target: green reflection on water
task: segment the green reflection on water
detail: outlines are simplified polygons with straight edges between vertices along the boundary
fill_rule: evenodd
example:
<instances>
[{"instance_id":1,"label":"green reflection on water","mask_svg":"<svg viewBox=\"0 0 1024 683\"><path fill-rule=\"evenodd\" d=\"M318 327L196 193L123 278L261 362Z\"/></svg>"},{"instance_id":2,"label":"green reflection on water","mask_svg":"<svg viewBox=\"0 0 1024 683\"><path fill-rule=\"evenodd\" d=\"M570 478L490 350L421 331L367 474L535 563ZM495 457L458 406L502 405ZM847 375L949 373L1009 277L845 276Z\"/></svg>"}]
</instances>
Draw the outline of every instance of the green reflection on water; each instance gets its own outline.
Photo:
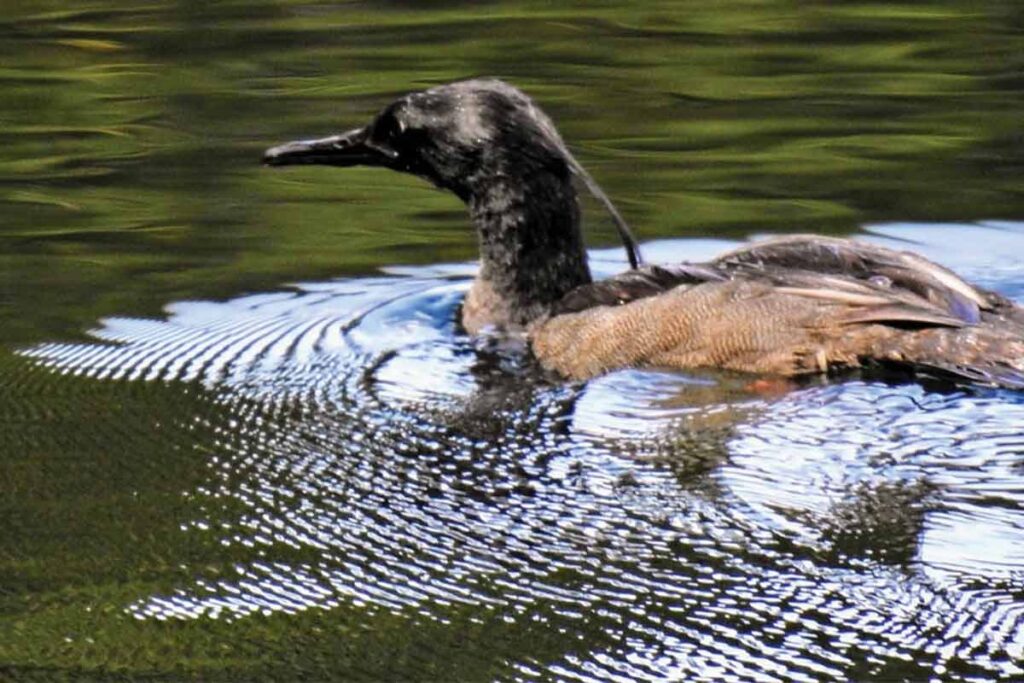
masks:
<instances>
[{"instance_id":1,"label":"green reflection on water","mask_svg":"<svg viewBox=\"0 0 1024 683\"><path fill-rule=\"evenodd\" d=\"M287 281L368 272L381 265L472 259L476 241L457 201L415 179L373 170L298 169L280 173L259 167L259 151L273 143L359 124L396 94L452 79L484 74L501 76L528 90L553 115L570 145L619 205L641 238L802 230L848 232L870 221L979 219L1024 216L1024 78L1024 8L1019 2L811 3L787 1L620 3L444 3L425 11L402 3L198 2L40 2L0 2L0 346L74 337L104 315L155 315L169 301L271 289ZM0 671L114 671L138 675L323 673L344 668L383 678L433 673L430 652L490 647L491 661L471 652L443 663L454 678L493 678L489 663L572 649L549 630L491 620L478 625L453 609L458 630L427 623L411 636L405 618L341 610L325 625L314 616L254 618L243 623L139 624L113 607L172 587L196 566L231 560L229 554L179 530L195 510L181 495L206 480L206 452L171 442L141 458L124 435L83 440L79 436L125 424L152 430L153 414L166 424L190 420L207 398L158 385L109 384L63 378L66 401L29 383L4 384L4 375L21 377L22 362L0 351L0 402L4 407L4 505ZM592 211L591 244L615 243L608 221ZM209 425L199 425L196 443L213 441ZM394 639L366 636L401 629Z\"/></svg>"},{"instance_id":2,"label":"green reflection on water","mask_svg":"<svg viewBox=\"0 0 1024 683\"><path fill-rule=\"evenodd\" d=\"M850 231L867 221L1016 217L1023 213L1020 123L1024 12L1018 3L815 4L779 2L648 3L641 9L611 4L493 3L483 10L452 4L424 10L395 3L124 3L6 3L0 47L4 146L0 147L0 300L6 320L0 341L22 342L72 334L106 313L156 313L166 300L264 289L289 280L367 271L383 263L471 259L475 240L456 200L413 180L382 171L310 169L281 173L259 168L258 152L270 143L358 124L395 94L477 73L503 76L530 91L553 114L571 145L619 204L641 237L798 230ZM614 242L608 223L595 211L590 239L594 245Z\"/></svg>"},{"instance_id":3,"label":"green reflection on water","mask_svg":"<svg viewBox=\"0 0 1024 683\"><path fill-rule=\"evenodd\" d=\"M315 566L319 555L311 548L274 547L269 560L261 549L224 545L219 520L240 518L240 502L208 490L220 442L246 439L232 433L235 415L199 387L147 382L117 382L61 377L58 392L49 371L26 371L21 361L6 355L0 357L0 469L4 486L0 503L0 676L5 680L104 680L115 677L235 680L327 680L341 676L346 680L493 680L513 658L551 659L576 645L576 633L550 629L546 619L513 623L498 612L482 613L475 607L451 607L444 621L414 618L371 605L340 604L328 612L316 608L297 614L254 615L238 621L208 619L159 621L134 619L125 609L132 602L155 595L172 595L175 588L192 582L197 572L210 581L238 578L233 569L256 561L290 563L297 567ZM463 657L437 658L439 652L465 652ZM597 645L605 638L596 628L589 641ZM216 525L211 529L196 523L197 514Z\"/></svg>"}]
</instances>

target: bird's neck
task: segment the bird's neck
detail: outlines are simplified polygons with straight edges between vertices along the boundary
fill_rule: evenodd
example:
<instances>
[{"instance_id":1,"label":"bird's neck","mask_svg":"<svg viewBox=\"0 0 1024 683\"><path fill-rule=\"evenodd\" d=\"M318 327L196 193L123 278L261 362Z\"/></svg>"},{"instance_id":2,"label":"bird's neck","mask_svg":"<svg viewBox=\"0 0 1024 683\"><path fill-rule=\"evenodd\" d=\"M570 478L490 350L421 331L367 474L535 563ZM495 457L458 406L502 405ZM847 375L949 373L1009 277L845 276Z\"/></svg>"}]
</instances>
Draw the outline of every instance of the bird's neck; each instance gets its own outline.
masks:
<instances>
[{"instance_id":1,"label":"bird's neck","mask_svg":"<svg viewBox=\"0 0 1024 683\"><path fill-rule=\"evenodd\" d=\"M476 332L487 327L512 330L524 328L549 312L552 305L574 288L591 281L580 226L580 213L575 191L567 174L562 177L546 170L524 179L498 176L470 196L467 202L479 235L481 262L480 270L463 307L463 323L469 332Z\"/></svg>"}]
</instances>

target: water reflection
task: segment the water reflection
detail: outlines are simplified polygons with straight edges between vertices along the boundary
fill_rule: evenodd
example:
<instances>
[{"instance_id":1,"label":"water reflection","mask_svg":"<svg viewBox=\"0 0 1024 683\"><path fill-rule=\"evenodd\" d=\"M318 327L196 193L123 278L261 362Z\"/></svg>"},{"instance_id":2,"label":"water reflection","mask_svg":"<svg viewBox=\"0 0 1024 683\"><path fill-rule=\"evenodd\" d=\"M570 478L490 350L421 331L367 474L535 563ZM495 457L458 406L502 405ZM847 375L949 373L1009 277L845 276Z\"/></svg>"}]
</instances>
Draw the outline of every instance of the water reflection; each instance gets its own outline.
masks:
<instances>
[{"instance_id":1,"label":"water reflection","mask_svg":"<svg viewBox=\"0 0 1024 683\"><path fill-rule=\"evenodd\" d=\"M467 339L453 326L467 271L466 266L395 270L385 276L298 285L288 291L223 301L175 303L164 320L110 319L91 334L103 343L40 345L25 354L60 373L107 379L198 382L231 417L203 447L209 452L207 481L189 494L192 514L181 533L215 538L224 555L218 569L191 565L188 580L121 605L139 620L193 620L206 616L237 623L253 616L361 609L367 623L382 612L418 623L496 623L565 635L565 641L537 655L525 638L504 655L518 677L739 679L902 678L1024 675L1024 490L1020 486L1024 400L1016 393L984 390L932 392L918 386L855 381L809 386L774 399L752 393L743 378L706 373L619 372L579 386L550 380L514 342ZM927 254L948 248L949 227L879 226L878 239L912 240ZM650 260L698 259L721 244L683 241L651 245ZM1019 226L971 227L971 231L1001 230L1008 243L1022 238ZM598 270L619 268L611 253L598 252Z\"/></svg>"},{"instance_id":2,"label":"water reflection","mask_svg":"<svg viewBox=\"0 0 1024 683\"><path fill-rule=\"evenodd\" d=\"M364 273L386 262L428 263L472 258L476 247L459 202L418 182L383 172L266 174L255 163L266 142L308 136L361 123L397 94L472 75L501 75L535 96L552 115L568 142L645 238L808 230L847 233L865 222L1022 216L1019 54L1023 54L1020 6L1001 0L964 5L942 0L887 6L854 0L808 8L797 2L649 2L640 7L603 3L550 6L494 1L486 18L455 2L425 8L406 3L313 3L303 0L226 0L215 3L39 0L7 4L0 20L3 141L0 151L0 299L11 312L0 340L26 344L74 333L101 316L155 314L166 301L265 290L295 278ZM590 229L593 244L615 242L610 226L599 222Z\"/></svg>"},{"instance_id":3,"label":"water reflection","mask_svg":"<svg viewBox=\"0 0 1024 683\"><path fill-rule=\"evenodd\" d=\"M1021 637L1019 396L998 393L944 394L870 383L812 386L784 398L751 394L741 379L702 373L622 372L577 387L547 381L514 346L456 336L450 320L470 269L421 265L473 259L476 239L457 200L418 181L382 171L267 174L256 162L265 144L356 124L400 93L471 75L501 75L535 96L643 238L813 231L846 234L869 222L878 240L912 245L978 281L1024 300L1019 224L919 226L886 223L1024 216L1020 2L737 2L489 3L487 17L460 3L311 3L306 0L193 1L5 3L0 22L0 324L0 679L63 676L231 680L582 679L1019 679ZM729 245L711 240L646 243L651 260L703 259ZM588 220L589 244L615 243L609 224ZM599 273L621 270L618 254L597 252ZM421 264L380 275L384 263Z\"/></svg>"}]
</instances>

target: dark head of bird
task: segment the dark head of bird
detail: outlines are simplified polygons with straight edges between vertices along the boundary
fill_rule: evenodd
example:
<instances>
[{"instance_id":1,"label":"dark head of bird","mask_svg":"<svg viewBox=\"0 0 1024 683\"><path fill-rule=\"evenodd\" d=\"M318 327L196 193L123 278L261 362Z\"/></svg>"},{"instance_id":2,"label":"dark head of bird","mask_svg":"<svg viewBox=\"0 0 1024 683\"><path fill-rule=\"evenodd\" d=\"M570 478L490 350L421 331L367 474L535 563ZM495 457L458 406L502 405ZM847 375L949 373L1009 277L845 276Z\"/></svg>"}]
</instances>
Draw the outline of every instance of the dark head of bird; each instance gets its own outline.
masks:
<instances>
[{"instance_id":1,"label":"dark head of bird","mask_svg":"<svg viewBox=\"0 0 1024 683\"><path fill-rule=\"evenodd\" d=\"M568 150L549 117L524 93L499 80L468 80L405 95L383 109L367 126L324 138L286 143L266 151L263 160L269 166L308 164L339 166L377 166L416 175L454 193L467 204L480 237L481 269L466 306L486 309L478 326L470 320L472 311L463 313L468 327L522 326L543 315L550 306L575 287L591 281L579 224L579 208L572 180L575 175L610 208L633 266L639 260L634 240L610 203Z\"/></svg>"}]
</instances>

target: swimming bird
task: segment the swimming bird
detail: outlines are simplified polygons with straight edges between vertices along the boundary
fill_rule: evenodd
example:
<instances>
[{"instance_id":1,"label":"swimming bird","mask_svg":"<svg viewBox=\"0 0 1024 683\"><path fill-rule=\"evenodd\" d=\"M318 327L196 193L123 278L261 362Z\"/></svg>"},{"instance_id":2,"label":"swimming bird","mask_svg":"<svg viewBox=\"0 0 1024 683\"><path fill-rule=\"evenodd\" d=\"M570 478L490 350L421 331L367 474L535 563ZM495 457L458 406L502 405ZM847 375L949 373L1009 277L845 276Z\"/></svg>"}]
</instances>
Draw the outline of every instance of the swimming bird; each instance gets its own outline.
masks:
<instances>
[{"instance_id":1,"label":"swimming bird","mask_svg":"<svg viewBox=\"0 0 1024 683\"><path fill-rule=\"evenodd\" d=\"M498 79L475 79L446 84L406 95L386 106L368 125L324 138L285 143L264 152L267 166L309 164L382 167L415 175L456 194L467 206L479 238L480 268L461 307L461 322L467 332L524 333L541 364L569 378L584 379L623 367L719 368L784 377L836 372L867 366L893 366L924 375L937 374L988 385L1024 388L1024 308L996 293L970 284L946 268L913 253L846 239L806 235L783 237L743 246L708 262L641 266L635 242L618 213L571 153L548 116L522 91ZM578 178L609 206L619 226L632 268L617 276L595 283L588 268L574 178Z\"/></svg>"}]
</instances>

